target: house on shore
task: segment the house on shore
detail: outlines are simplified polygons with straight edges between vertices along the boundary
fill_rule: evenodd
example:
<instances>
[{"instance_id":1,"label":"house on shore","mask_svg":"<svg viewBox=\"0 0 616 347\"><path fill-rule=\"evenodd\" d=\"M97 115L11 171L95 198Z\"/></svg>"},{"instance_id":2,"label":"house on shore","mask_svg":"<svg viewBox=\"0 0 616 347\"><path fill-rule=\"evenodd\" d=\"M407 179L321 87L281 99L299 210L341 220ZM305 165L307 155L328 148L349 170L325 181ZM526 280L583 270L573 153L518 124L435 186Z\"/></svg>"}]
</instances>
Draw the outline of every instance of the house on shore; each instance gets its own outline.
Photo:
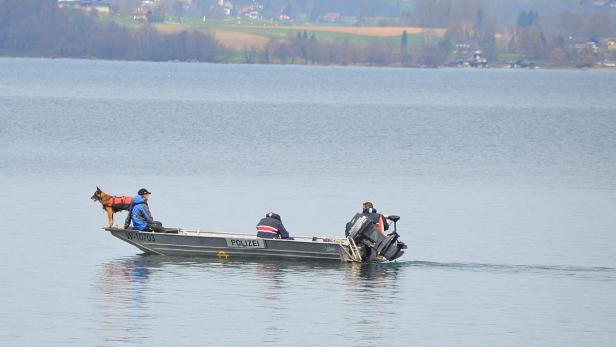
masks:
<instances>
[{"instance_id":1,"label":"house on shore","mask_svg":"<svg viewBox=\"0 0 616 347\"><path fill-rule=\"evenodd\" d=\"M244 16L254 20L257 19L262 19L262 15L261 13L263 9L263 5L256 3L255 4L246 6L238 10L237 13L238 19L240 16Z\"/></svg>"},{"instance_id":2,"label":"house on shore","mask_svg":"<svg viewBox=\"0 0 616 347\"><path fill-rule=\"evenodd\" d=\"M99 14L105 15L109 15L111 12L111 5L103 1L99 0L57 0L57 4L59 8L70 8L75 9L86 12L90 12L94 11Z\"/></svg>"},{"instance_id":3,"label":"house on shore","mask_svg":"<svg viewBox=\"0 0 616 347\"><path fill-rule=\"evenodd\" d=\"M321 22L330 23L335 23L340 22L342 17L340 13L338 12L326 12L321 18Z\"/></svg>"},{"instance_id":4,"label":"house on shore","mask_svg":"<svg viewBox=\"0 0 616 347\"><path fill-rule=\"evenodd\" d=\"M141 21L145 22L149 21L152 14L152 12L150 8L146 7L137 7L133 12L133 20L136 21Z\"/></svg>"},{"instance_id":5,"label":"house on shore","mask_svg":"<svg viewBox=\"0 0 616 347\"><path fill-rule=\"evenodd\" d=\"M610 8L616 8L616 0L591 0L593 1L589 1L591 6L595 8L601 8L605 9ZM582 1L583 4L586 1Z\"/></svg>"},{"instance_id":6,"label":"house on shore","mask_svg":"<svg viewBox=\"0 0 616 347\"><path fill-rule=\"evenodd\" d=\"M565 42L565 49L572 53L578 53L585 49L590 49L594 55L599 52L599 42L593 39L580 38L572 37L568 37Z\"/></svg>"}]
</instances>

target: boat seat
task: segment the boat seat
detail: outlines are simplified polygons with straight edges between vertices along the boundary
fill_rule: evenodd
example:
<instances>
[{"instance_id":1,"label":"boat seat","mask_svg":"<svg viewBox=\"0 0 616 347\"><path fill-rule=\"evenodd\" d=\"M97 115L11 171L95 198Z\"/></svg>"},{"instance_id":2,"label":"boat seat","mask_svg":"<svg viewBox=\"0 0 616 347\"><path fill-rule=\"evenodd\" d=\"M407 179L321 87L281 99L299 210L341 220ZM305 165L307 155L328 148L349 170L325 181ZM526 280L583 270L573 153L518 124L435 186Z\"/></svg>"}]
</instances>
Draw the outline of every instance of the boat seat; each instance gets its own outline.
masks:
<instances>
[{"instance_id":1,"label":"boat seat","mask_svg":"<svg viewBox=\"0 0 616 347\"><path fill-rule=\"evenodd\" d=\"M393 215L388 215L387 218L388 219L394 222L397 222L400 218L399 216Z\"/></svg>"}]
</instances>

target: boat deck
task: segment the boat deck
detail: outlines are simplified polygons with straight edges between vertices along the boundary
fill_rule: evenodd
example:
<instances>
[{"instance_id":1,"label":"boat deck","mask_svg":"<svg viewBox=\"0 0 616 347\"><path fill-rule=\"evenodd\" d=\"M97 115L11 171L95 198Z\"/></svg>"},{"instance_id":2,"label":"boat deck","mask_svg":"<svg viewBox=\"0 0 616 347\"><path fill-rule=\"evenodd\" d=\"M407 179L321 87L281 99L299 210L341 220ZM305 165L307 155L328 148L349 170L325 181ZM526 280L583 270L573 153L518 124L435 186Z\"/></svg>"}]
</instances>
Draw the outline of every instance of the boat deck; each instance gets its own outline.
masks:
<instances>
[{"instance_id":1,"label":"boat deck","mask_svg":"<svg viewBox=\"0 0 616 347\"><path fill-rule=\"evenodd\" d=\"M233 233L228 232L214 231L188 230L178 229L178 235L194 236L201 237L219 237L232 238L253 239L257 237L253 234ZM335 239L333 238L321 237L293 236L293 240L269 239L266 240L270 240L289 241L310 242L333 243L344 243L347 241L344 239Z\"/></svg>"}]
</instances>

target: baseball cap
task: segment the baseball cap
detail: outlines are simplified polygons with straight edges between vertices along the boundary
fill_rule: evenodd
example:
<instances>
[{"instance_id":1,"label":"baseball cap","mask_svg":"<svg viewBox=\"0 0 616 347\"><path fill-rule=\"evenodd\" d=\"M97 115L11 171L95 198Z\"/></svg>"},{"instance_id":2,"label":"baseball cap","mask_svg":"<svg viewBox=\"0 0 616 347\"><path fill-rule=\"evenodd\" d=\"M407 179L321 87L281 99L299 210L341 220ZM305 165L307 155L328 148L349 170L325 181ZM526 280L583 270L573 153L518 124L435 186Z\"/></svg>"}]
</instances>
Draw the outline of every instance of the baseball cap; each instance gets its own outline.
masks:
<instances>
[{"instance_id":1,"label":"baseball cap","mask_svg":"<svg viewBox=\"0 0 616 347\"><path fill-rule=\"evenodd\" d=\"M151 192L150 192L146 189L145 188L141 188L140 190L139 188L138 195L151 194Z\"/></svg>"}]
</instances>

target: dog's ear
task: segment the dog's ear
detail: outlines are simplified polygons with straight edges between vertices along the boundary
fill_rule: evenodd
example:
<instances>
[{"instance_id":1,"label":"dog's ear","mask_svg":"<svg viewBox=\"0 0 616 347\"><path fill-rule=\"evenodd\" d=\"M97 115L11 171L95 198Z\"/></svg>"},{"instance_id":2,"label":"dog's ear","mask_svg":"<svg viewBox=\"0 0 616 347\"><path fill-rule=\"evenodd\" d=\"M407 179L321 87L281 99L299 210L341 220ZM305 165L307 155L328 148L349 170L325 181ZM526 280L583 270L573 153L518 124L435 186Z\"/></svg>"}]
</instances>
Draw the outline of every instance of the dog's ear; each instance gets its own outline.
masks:
<instances>
[{"instance_id":1,"label":"dog's ear","mask_svg":"<svg viewBox=\"0 0 616 347\"><path fill-rule=\"evenodd\" d=\"M97 192L101 192L102 191L97 185L96 190L97 188Z\"/></svg>"}]
</instances>

